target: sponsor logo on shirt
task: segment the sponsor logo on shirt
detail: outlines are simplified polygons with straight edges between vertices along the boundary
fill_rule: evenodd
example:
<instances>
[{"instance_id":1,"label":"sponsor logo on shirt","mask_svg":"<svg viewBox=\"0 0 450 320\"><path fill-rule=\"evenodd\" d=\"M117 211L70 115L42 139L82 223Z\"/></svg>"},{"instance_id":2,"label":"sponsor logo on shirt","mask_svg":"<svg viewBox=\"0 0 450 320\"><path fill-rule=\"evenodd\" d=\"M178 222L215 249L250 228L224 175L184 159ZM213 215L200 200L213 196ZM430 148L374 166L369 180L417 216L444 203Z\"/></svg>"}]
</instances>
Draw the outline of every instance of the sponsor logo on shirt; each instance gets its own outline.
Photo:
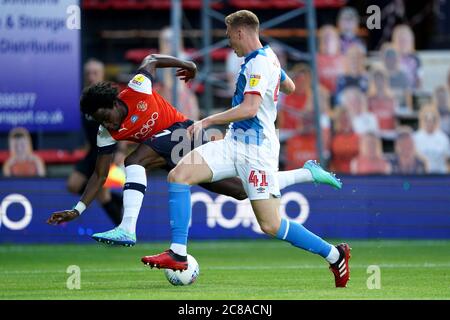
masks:
<instances>
[{"instance_id":1,"label":"sponsor logo on shirt","mask_svg":"<svg viewBox=\"0 0 450 320\"><path fill-rule=\"evenodd\" d=\"M261 78L261 76L256 74L252 74L251 76L250 74L250 79L249 83L250 87L254 87L258 85Z\"/></svg>"},{"instance_id":2,"label":"sponsor logo on shirt","mask_svg":"<svg viewBox=\"0 0 450 320\"><path fill-rule=\"evenodd\" d=\"M258 193L265 193L266 188L262 187L260 187L256 189Z\"/></svg>"},{"instance_id":3,"label":"sponsor logo on shirt","mask_svg":"<svg viewBox=\"0 0 450 320\"><path fill-rule=\"evenodd\" d=\"M131 122L134 123L137 121L139 117L137 115L133 115L131 118Z\"/></svg>"},{"instance_id":4,"label":"sponsor logo on shirt","mask_svg":"<svg viewBox=\"0 0 450 320\"><path fill-rule=\"evenodd\" d=\"M135 75L133 79L130 81L134 84L138 85L138 86L142 85L143 81L144 83L145 77L141 74L137 74L139 75Z\"/></svg>"},{"instance_id":5,"label":"sponsor logo on shirt","mask_svg":"<svg viewBox=\"0 0 450 320\"><path fill-rule=\"evenodd\" d=\"M138 101L137 108L138 110L143 112L147 110L147 103L144 101L140 101L139 103Z\"/></svg>"},{"instance_id":6,"label":"sponsor logo on shirt","mask_svg":"<svg viewBox=\"0 0 450 320\"><path fill-rule=\"evenodd\" d=\"M138 132L134 134L134 138L140 140L138 139L143 139L149 135L153 130L157 119L158 119L159 115L157 112L154 112L151 116L151 117L141 128Z\"/></svg>"}]
</instances>

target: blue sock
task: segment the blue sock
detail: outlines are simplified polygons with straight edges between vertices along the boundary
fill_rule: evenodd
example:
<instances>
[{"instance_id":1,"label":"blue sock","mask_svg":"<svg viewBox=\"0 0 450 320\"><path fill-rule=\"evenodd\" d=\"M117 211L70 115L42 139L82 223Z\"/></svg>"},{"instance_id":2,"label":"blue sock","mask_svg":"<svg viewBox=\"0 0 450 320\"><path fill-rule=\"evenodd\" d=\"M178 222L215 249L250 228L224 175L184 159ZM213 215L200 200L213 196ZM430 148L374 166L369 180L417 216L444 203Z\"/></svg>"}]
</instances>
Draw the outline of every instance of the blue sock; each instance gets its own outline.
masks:
<instances>
[{"instance_id":1,"label":"blue sock","mask_svg":"<svg viewBox=\"0 0 450 320\"><path fill-rule=\"evenodd\" d=\"M280 227L277 233L276 238L286 241L290 243L295 246L319 255L325 258L327 257L332 249L332 245L328 243L319 237L308 230L300 224L291 220L286 219L282 219Z\"/></svg>"},{"instance_id":2,"label":"blue sock","mask_svg":"<svg viewBox=\"0 0 450 320\"><path fill-rule=\"evenodd\" d=\"M190 185L175 183L169 183L169 213L172 236L172 243L187 245L188 232L189 224L191 216L191 200Z\"/></svg>"}]
</instances>

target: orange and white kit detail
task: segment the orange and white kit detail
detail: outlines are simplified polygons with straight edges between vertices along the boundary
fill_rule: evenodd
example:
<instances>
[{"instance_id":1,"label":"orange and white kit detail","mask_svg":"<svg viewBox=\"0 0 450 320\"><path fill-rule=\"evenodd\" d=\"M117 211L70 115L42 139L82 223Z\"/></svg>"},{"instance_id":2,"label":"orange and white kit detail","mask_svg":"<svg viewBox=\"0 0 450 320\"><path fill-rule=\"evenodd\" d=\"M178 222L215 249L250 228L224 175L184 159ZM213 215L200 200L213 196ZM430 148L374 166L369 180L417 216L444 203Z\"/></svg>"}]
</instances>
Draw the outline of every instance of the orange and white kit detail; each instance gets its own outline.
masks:
<instances>
[{"instance_id":1,"label":"orange and white kit detail","mask_svg":"<svg viewBox=\"0 0 450 320\"><path fill-rule=\"evenodd\" d=\"M149 76L139 73L132 78L128 84L127 88L120 92L118 99L122 101L128 108L128 113L119 130L108 130L100 124L97 139L97 146L101 148L112 145L121 140L126 140L140 143L150 138L154 135L173 125L174 123L186 121L188 119L155 91L152 90L152 83Z\"/></svg>"}]
</instances>

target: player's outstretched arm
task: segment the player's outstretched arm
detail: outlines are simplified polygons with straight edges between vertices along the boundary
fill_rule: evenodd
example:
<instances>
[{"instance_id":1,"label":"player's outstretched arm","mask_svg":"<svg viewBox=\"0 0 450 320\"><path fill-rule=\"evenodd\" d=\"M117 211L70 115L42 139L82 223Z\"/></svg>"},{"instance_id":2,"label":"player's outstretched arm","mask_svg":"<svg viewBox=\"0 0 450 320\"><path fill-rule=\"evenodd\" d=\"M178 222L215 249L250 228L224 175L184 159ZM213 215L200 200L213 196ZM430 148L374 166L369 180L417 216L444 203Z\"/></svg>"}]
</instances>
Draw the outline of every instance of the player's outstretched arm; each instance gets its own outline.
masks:
<instances>
[{"instance_id":1,"label":"player's outstretched arm","mask_svg":"<svg viewBox=\"0 0 450 320\"><path fill-rule=\"evenodd\" d=\"M189 134L195 136L199 135L202 129L205 129L213 125L224 125L229 123L243 120L255 117L257 114L262 102L262 97L258 94L245 94L244 100L241 104L236 107L223 112L212 115L202 120L197 122L192 125L187 129Z\"/></svg>"},{"instance_id":2,"label":"player's outstretched arm","mask_svg":"<svg viewBox=\"0 0 450 320\"><path fill-rule=\"evenodd\" d=\"M194 62L181 59L172 56L159 54L151 54L144 59L139 69L143 69L149 73L153 76L155 76L156 68L178 68L176 75L182 80L186 82L196 77L197 70L197 66Z\"/></svg>"},{"instance_id":3,"label":"player's outstretched arm","mask_svg":"<svg viewBox=\"0 0 450 320\"><path fill-rule=\"evenodd\" d=\"M288 76L284 70L283 69L281 73L280 86L280 91L283 93L288 95L293 93L295 90L295 85L292 79Z\"/></svg>"},{"instance_id":4,"label":"player's outstretched arm","mask_svg":"<svg viewBox=\"0 0 450 320\"><path fill-rule=\"evenodd\" d=\"M103 186L106 180L113 157L113 153L108 154L99 154L97 158L95 171L90 178L83 194L80 201L74 209L54 212L47 221L47 223L52 225L56 225L76 219L80 215L82 210L76 209L81 205L84 209L88 207L95 198L98 192Z\"/></svg>"}]
</instances>

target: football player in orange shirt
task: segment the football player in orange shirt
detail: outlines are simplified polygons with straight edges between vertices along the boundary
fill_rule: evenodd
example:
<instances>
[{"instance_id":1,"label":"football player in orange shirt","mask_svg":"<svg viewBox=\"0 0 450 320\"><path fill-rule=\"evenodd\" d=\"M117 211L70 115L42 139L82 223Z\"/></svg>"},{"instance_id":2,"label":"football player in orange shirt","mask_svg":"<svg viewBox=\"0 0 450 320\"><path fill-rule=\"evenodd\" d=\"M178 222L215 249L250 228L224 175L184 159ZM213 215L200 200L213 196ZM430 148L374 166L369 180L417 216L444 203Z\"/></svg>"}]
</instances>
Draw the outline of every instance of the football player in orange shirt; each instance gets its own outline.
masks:
<instances>
[{"instance_id":1,"label":"football player in orange shirt","mask_svg":"<svg viewBox=\"0 0 450 320\"><path fill-rule=\"evenodd\" d=\"M66 210L53 213L47 222L55 225L75 219L87 208L105 182L117 143L117 141L126 140L139 143L138 147L125 159L126 180L123 193L124 213L121 224L113 230L92 235L95 240L116 245L133 246L136 242L135 228L137 220L147 185L146 169L163 168L171 170L182 157L197 146L205 142L206 133L197 141L189 139L186 129L194 123L181 114L151 87L156 68L178 67L176 75L183 81L188 81L196 77L197 67L193 62L179 59L171 56L154 54L145 58L137 73L129 83L127 88L119 93L111 83L103 82L87 88L83 92L80 103L82 113L89 115L100 124L97 139L98 154L95 171L90 178L81 199L72 210ZM293 184L303 182L325 183L340 188L334 177L319 166L310 163L303 168L278 173L280 189ZM212 183L201 184L205 189L241 200L248 198L238 176ZM295 87L291 79L287 75L280 85L280 90L285 93L292 93ZM179 137L174 139L175 134Z\"/></svg>"}]
</instances>

